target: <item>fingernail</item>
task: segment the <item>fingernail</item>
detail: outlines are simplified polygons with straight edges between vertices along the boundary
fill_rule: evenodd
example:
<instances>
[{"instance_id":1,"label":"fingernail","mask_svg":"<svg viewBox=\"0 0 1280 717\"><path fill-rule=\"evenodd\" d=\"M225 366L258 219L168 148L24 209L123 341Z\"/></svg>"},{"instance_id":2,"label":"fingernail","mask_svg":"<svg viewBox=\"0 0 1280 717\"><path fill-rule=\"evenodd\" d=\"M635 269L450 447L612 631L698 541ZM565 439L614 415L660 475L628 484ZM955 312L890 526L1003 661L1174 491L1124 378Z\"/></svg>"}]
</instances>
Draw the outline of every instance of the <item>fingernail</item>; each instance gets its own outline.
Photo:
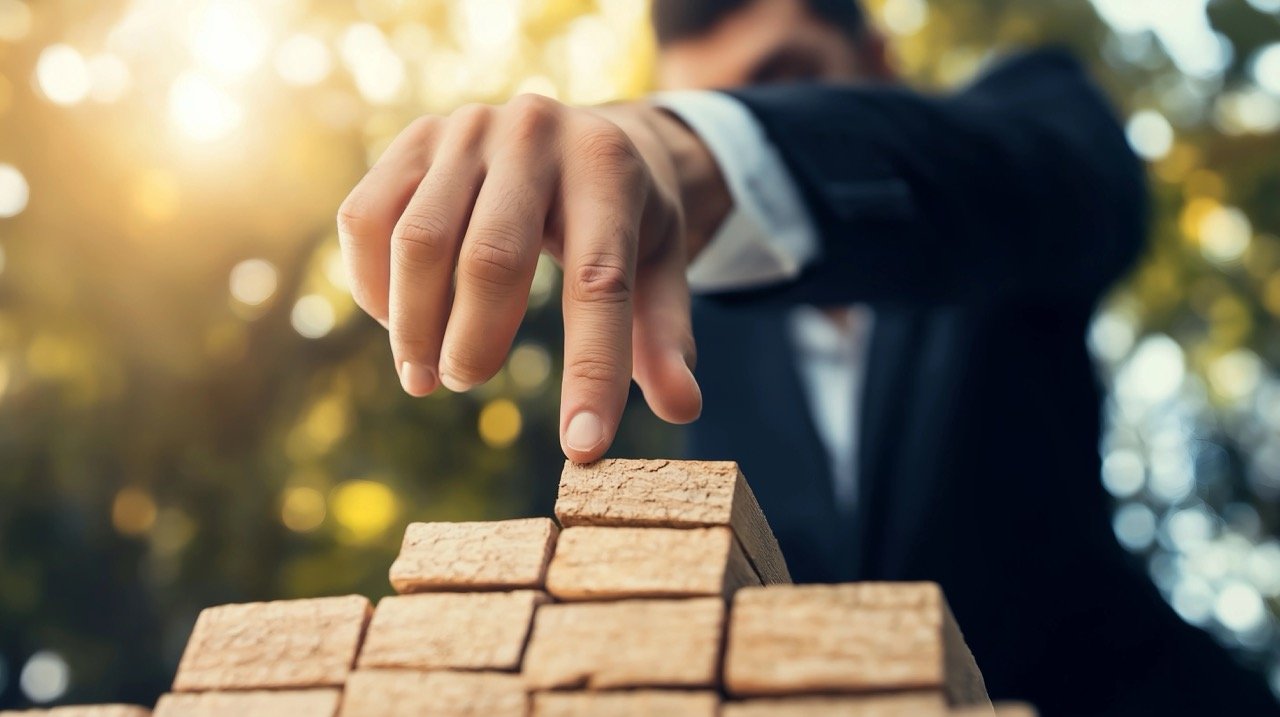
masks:
<instances>
[{"instance_id":1,"label":"fingernail","mask_svg":"<svg viewBox=\"0 0 1280 717\"><path fill-rule=\"evenodd\" d=\"M599 445L604 438L604 425L598 416L590 412L581 412L574 416L569 422L565 432L565 444L571 449L578 451L588 451Z\"/></svg>"},{"instance_id":2,"label":"fingernail","mask_svg":"<svg viewBox=\"0 0 1280 717\"><path fill-rule=\"evenodd\" d=\"M441 373L440 378L441 383L452 392L463 393L473 388L473 384L462 381L445 373Z\"/></svg>"},{"instance_id":3,"label":"fingernail","mask_svg":"<svg viewBox=\"0 0 1280 717\"><path fill-rule=\"evenodd\" d=\"M431 367L417 363L406 361L401 364L400 378L402 386L406 393L415 396L425 396L436 388L436 373Z\"/></svg>"}]
</instances>

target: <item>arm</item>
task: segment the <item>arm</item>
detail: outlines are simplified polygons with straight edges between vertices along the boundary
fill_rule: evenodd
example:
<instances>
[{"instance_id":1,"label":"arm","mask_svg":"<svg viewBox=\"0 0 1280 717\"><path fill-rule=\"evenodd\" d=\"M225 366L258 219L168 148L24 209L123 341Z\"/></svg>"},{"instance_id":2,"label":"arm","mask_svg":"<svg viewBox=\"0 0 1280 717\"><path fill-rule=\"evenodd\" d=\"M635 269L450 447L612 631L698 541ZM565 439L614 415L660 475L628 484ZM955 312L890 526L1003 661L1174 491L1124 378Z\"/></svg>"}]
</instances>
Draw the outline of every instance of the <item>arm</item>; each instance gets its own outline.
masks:
<instances>
[{"instance_id":1,"label":"arm","mask_svg":"<svg viewBox=\"0 0 1280 717\"><path fill-rule=\"evenodd\" d=\"M731 93L751 110L778 149L804 196L820 239L820 257L794 280L763 289L726 295L726 300L843 303L860 300L910 302L965 301L1013 294L1091 301L1132 262L1143 241L1146 201L1143 173L1104 99L1073 60L1058 52L1043 52L1009 61L958 95L938 99L891 87L771 87L742 89Z\"/></svg>"}]
</instances>

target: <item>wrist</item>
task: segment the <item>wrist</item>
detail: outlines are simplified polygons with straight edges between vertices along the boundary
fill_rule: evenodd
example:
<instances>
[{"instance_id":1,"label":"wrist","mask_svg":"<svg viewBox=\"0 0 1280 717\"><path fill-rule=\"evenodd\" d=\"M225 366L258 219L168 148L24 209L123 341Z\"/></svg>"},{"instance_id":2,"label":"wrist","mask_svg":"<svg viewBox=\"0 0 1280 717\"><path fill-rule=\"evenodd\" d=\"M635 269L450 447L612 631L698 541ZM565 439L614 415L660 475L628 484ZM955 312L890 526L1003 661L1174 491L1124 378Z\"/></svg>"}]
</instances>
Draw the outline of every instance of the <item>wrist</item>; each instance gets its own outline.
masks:
<instances>
[{"instance_id":1,"label":"wrist","mask_svg":"<svg viewBox=\"0 0 1280 717\"><path fill-rule=\"evenodd\" d=\"M691 263L710 241L733 207L733 200L726 181L714 156L704 142L687 124L674 114L661 108L646 104L646 113L654 130L669 153L675 173L677 189L684 211L687 255Z\"/></svg>"}]
</instances>

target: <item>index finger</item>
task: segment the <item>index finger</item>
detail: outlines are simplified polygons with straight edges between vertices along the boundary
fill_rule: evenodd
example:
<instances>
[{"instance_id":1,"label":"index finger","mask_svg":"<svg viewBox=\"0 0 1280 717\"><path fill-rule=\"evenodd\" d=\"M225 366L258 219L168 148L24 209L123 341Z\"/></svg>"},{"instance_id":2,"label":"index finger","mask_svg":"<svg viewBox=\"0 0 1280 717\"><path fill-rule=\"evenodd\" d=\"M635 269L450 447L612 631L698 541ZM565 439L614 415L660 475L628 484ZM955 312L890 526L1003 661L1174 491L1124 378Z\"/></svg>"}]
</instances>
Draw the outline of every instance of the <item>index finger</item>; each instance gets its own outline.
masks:
<instances>
[{"instance_id":1,"label":"index finger","mask_svg":"<svg viewBox=\"0 0 1280 717\"><path fill-rule=\"evenodd\" d=\"M615 435L625 405L632 372L631 351L633 291L640 220L646 192L639 158L622 132L609 128L584 135L577 151L577 166L566 167L562 196L565 235L563 309L565 333L565 359L561 406L561 443L566 456L576 462L590 462L602 456Z\"/></svg>"}]
</instances>

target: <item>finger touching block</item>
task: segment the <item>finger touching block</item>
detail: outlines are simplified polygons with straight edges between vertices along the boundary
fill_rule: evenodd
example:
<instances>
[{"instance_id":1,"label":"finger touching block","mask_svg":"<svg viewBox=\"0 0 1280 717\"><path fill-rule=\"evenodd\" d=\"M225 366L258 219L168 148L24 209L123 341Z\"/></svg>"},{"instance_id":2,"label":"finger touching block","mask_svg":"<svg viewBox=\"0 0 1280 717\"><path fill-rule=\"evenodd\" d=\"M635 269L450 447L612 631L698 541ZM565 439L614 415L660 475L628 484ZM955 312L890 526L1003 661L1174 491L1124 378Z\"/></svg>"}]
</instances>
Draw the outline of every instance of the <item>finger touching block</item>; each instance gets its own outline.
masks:
<instances>
[{"instance_id":1,"label":"finger touching block","mask_svg":"<svg viewBox=\"0 0 1280 717\"><path fill-rule=\"evenodd\" d=\"M543 692L534 694L532 717L718 717L720 701L718 695L709 691L645 690L590 692Z\"/></svg>"},{"instance_id":2,"label":"finger touching block","mask_svg":"<svg viewBox=\"0 0 1280 717\"><path fill-rule=\"evenodd\" d=\"M558 533L556 524L546 517L491 522L415 523L408 525L400 553L390 569L390 581L398 593L457 590L477 591L488 590L539 589L543 587L546 571Z\"/></svg>"},{"instance_id":3,"label":"finger touching block","mask_svg":"<svg viewBox=\"0 0 1280 717\"><path fill-rule=\"evenodd\" d=\"M155 717L278 717L285 715L292 717L336 717L342 693L337 689L308 689L271 691L259 690L236 692L173 693L161 696L154 713Z\"/></svg>"},{"instance_id":4,"label":"finger touching block","mask_svg":"<svg viewBox=\"0 0 1280 717\"><path fill-rule=\"evenodd\" d=\"M528 713L528 698L520 676L508 673L447 671L425 672L410 670L362 670L352 673L347 685L340 715L345 717L525 717Z\"/></svg>"},{"instance_id":5,"label":"finger touching block","mask_svg":"<svg viewBox=\"0 0 1280 717\"><path fill-rule=\"evenodd\" d=\"M541 591L520 590L500 593L429 593L387 597L380 601L375 611L359 661L360 668L406 668L424 670L442 670L446 669L512 671L519 669L535 608L547 599Z\"/></svg>"},{"instance_id":6,"label":"finger touching block","mask_svg":"<svg viewBox=\"0 0 1280 717\"><path fill-rule=\"evenodd\" d=\"M562 534L547 575L548 592L560 600L581 600L647 597L729 596L740 587L761 583L743 554L730 528L724 526L687 529L579 526L566 529Z\"/></svg>"},{"instance_id":7,"label":"finger touching block","mask_svg":"<svg viewBox=\"0 0 1280 717\"><path fill-rule=\"evenodd\" d=\"M635 600L550 604L542 606L537 613L524 666L525 681L531 689L661 687L712 687L717 684L725 608L721 598L694 598L678 600Z\"/></svg>"},{"instance_id":8,"label":"finger touching block","mask_svg":"<svg viewBox=\"0 0 1280 717\"><path fill-rule=\"evenodd\" d=\"M764 584L789 583L790 577L779 547L756 500L736 463L728 461L690 461L611 459L588 464L565 463L554 512L564 527L583 525L690 528L695 527L727 526L732 528L747 558Z\"/></svg>"},{"instance_id":9,"label":"finger touching block","mask_svg":"<svg viewBox=\"0 0 1280 717\"><path fill-rule=\"evenodd\" d=\"M267 688L302 688L342 685L351 669L370 616L370 602L361 595L326 598L226 605L206 609L199 616L178 668L173 687L176 692Z\"/></svg>"},{"instance_id":10,"label":"finger touching block","mask_svg":"<svg viewBox=\"0 0 1280 717\"><path fill-rule=\"evenodd\" d=\"M840 585L775 586L740 590L735 596L731 613L725 664L725 685L730 694L740 696L822 692L849 693L921 689L937 689L955 705L988 704L982 678L936 583L859 583Z\"/></svg>"}]
</instances>

